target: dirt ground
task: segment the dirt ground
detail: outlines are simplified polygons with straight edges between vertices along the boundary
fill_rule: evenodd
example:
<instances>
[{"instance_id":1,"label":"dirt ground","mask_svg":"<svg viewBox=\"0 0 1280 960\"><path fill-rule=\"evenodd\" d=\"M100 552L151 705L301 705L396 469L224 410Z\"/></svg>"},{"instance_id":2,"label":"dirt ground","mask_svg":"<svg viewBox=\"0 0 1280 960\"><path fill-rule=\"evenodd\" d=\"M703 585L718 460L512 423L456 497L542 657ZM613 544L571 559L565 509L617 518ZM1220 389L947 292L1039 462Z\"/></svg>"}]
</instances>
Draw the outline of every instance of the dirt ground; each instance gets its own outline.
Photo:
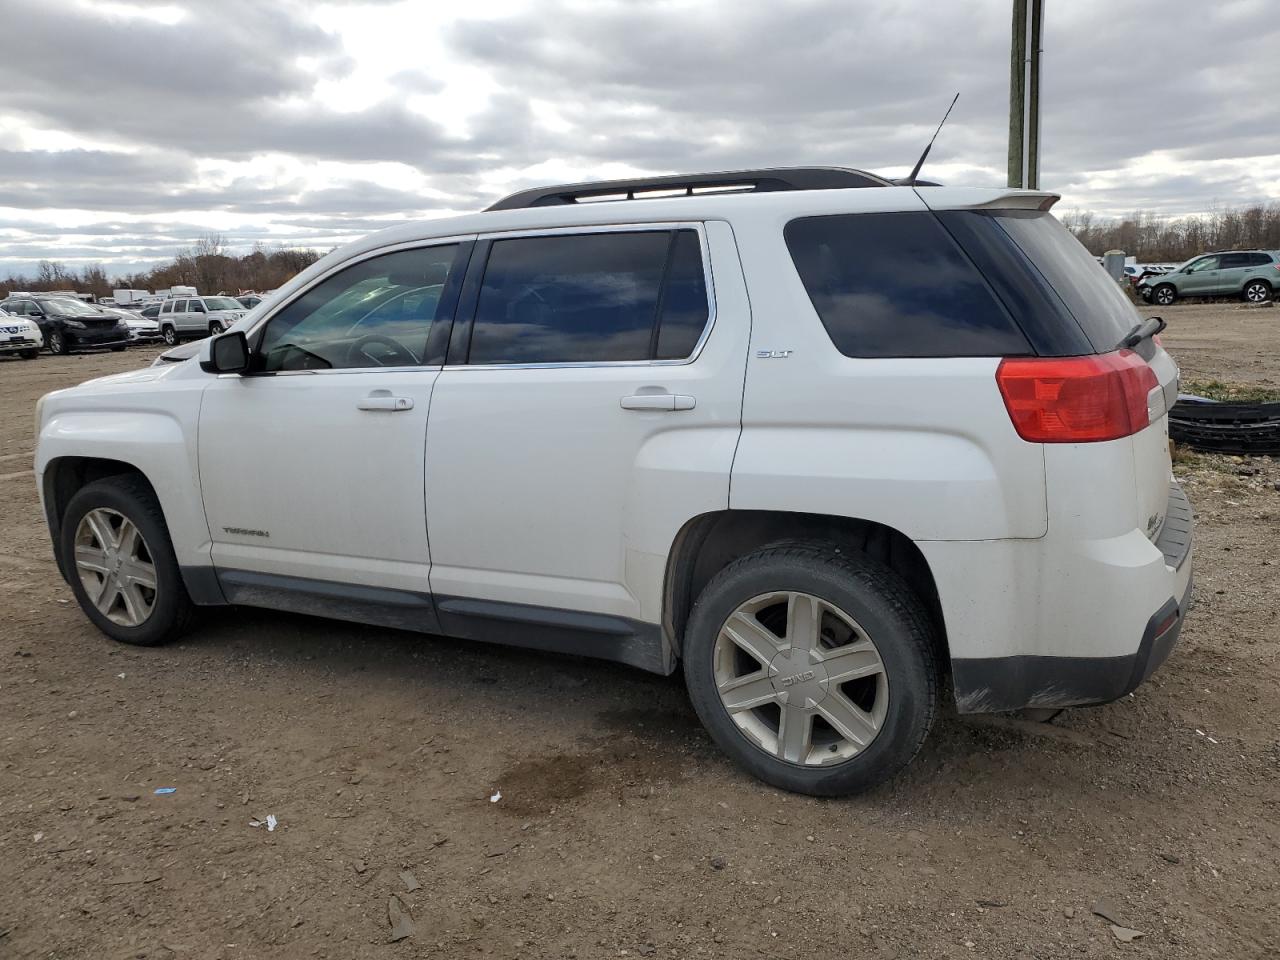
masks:
<instances>
[{"instance_id":1,"label":"dirt ground","mask_svg":"<svg viewBox=\"0 0 1280 960\"><path fill-rule=\"evenodd\" d=\"M1196 456L1177 467L1198 510L1195 606L1172 661L1137 693L1107 707L1067 712L1051 725L942 718L914 766L895 782L854 800L821 801L784 794L747 778L722 758L699 728L680 683L616 666L250 610L212 612L184 642L151 651L108 643L81 615L54 569L30 474L33 402L44 391L150 361L151 351L0 362L0 920L0 958L768 957L773 958L1254 958L1280 955L1280 615L1280 461ZM1191 376L1280 383L1280 311L1180 305L1168 310L1167 344ZM1143 938L1124 944L1090 908L1100 899ZM394 895L412 917L413 935L390 943L389 902ZM250 826L272 814L277 828Z\"/></svg>"}]
</instances>

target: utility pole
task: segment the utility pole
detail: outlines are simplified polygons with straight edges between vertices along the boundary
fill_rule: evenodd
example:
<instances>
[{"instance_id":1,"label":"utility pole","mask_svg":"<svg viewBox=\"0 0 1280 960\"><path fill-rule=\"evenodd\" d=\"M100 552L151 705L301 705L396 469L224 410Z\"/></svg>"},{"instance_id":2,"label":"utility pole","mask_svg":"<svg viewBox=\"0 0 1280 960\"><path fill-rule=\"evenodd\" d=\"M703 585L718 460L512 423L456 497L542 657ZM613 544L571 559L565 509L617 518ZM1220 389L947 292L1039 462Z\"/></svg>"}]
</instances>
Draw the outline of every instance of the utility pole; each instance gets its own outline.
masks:
<instances>
[{"instance_id":1,"label":"utility pole","mask_svg":"<svg viewBox=\"0 0 1280 960\"><path fill-rule=\"evenodd\" d=\"M1038 190L1040 161L1039 152L1040 112L1039 108L1040 68L1044 0L1013 0L1012 35L1010 69L1010 105L1008 159L1008 186Z\"/></svg>"}]
</instances>

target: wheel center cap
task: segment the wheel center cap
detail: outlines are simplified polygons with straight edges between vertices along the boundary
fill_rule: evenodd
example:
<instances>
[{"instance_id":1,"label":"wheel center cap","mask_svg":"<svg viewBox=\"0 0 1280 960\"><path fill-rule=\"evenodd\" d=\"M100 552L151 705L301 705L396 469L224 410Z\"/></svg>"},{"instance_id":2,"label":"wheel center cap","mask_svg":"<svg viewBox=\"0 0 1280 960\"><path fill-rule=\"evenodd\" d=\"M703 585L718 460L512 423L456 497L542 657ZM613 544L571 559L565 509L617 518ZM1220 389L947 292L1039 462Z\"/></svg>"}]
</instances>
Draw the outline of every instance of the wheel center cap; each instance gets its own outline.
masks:
<instances>
[{"instance_id":1,"label":"wheel center cap","mask_svg":"<svg viewBox=\"0 0 1280 960\"><path fill-rule=\"evenodd\" d=\"M769 663L770 678L780 702L809 708L820 702L826 696L828 685L828 674L825 667L820 661L813 659L807 651L788 650L780 653Z\"/></svg>"}]
</instances>

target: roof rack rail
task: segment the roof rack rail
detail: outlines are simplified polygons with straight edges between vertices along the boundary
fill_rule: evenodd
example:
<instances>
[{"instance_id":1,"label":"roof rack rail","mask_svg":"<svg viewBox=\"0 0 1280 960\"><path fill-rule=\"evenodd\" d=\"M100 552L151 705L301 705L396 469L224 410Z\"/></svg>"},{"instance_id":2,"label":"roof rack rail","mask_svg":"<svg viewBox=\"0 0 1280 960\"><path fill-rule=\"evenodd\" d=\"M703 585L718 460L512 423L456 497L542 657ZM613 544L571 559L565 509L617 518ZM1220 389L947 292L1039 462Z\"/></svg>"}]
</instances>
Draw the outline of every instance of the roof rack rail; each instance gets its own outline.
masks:
<instances>
[{"instance_id":1,"label":"roof rack rail","mask_svg":"<svg viewBox=\"0 0 1280 960\"><path fill-rule=\"evenodd\" d=\"M539 187L514 193L487 207L488 211L504 210L620 199L630 200L683 195L688 196L716 193L759 192L834 189L893 186L893 182L870 172L840 167L795 167L653 177Z\"/></svg>"}]
</instances>

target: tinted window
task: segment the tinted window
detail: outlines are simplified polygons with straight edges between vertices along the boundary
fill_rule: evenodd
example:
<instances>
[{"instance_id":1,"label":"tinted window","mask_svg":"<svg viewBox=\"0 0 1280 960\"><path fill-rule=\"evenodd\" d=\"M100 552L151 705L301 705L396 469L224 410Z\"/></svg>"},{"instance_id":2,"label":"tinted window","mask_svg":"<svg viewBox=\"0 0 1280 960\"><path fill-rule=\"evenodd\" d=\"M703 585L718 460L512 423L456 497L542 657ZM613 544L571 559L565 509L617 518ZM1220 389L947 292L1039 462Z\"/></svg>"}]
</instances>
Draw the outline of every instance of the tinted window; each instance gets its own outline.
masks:
<instances>
[{"instance_id":1,"label":"tinted window","mask_svg":"<svg viewBox=\"0 0 1280 960\"><path fill-rule=\"evenodd\" d=\"M201 313L206 312L205 305L201 300L195 299L187 302L186 308L188 312L197 312Z\"/></svg>"},{"instance_id":2,"label":"tinted window","mask_svg":"<svg viewBox=\"0 0 1280 960\"><path fill-rule=\"evenodd\" d=\"M1220 259L1220 269L1233 269L1246 267L1252 263L1251 255L1246 254L1225 254Z\"/></svg>"},{"instance_id":3,"label":"tinted window","mask_svg":"<svg viewBox=\"0 0 1280 960\"><path fill-rule=\"evenodd\" d=\"M1030 353L1027 341L972 263L931 213L905 213L845 215L803 218L786 225L785 236L793 261L817 312L838 351L850 357L1002 356Z\"/></svg>"},{"instance_id":4,"label":"tinted window","mask_svg":"<svg viewBox=\"0 0 1280 960\"><path fill-rule=\"evenodd\" d=\"M166 302L161 305L160 309L160 313L167 314L171 313L173 305L172 302Z\"/></svg>"},{"instance_id":5,"label":"tinted window","mask_svg":"<svg viewBox=\"0 0 1280 960\"><path fill-rule=\"evenodd\" d=\"M493 242L477 306L469 356L471 364L616 361L648 359L670 234L664 231L517 238Z\"/></svg>"},{"instance_id":6,"label":"tinted window","mask_svg":"<svg viewBox=\"0 0 1280 960\"><path fill-rule=\"evenodd\" d=\"M691 229L675 232L672 245L654 355L656 359L683 359L690 356L701 337L709 316L707 292L698 234Z\"/></svg>"},{"instance_id":7,"label":"tinted window","mask_svg":"<svg viewBox=\"0 0 1280 960\"><path fill-rule=\"evenodd\" d=\"M1270 255L1263 253L1254 253L1245 255L1248 259L1247 266L1255 266L1270 265L1272 261Z\"/></svg>"},{"instance_id":8,"label":"tinted window","mask_svg":"<svg viewBox=\"0 0 1280 960\"><path fill-rule=\"evenodd\" d=\"M1034 211L1001 211L993 214L965 213L961 217L983 218L999 225L1012 240L1061 300L1097 352L1112 351L1139 319L1132 303L1106 273L1097 269L1096 261L1059 221L1049 213Z\"/></svg>"},{"instance_id":9,"label":"tinted window","mask_svg":"<svg viewBox=\"0 0 1280 960\"><path fill-rule=\"evenodd\" d=\"M280 311L268 323L258 348L264 370L415 366L424 362L428 336L458 249L456 244L394 252L366 260L340 271L314 287Z\"/></svg>"}]
</instances>

